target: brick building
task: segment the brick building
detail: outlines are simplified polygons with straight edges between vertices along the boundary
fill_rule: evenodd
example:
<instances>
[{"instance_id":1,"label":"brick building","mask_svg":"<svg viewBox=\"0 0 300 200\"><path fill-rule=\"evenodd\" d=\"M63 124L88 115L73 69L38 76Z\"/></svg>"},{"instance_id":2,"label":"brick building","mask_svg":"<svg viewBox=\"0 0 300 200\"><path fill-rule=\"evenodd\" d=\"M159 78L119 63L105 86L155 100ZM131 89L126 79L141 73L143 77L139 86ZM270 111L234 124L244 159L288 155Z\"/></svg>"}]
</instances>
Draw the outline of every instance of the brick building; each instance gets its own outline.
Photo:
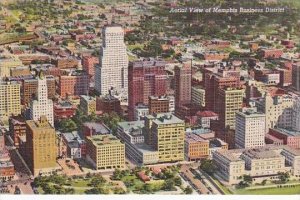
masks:
<instances>
[{"instance_id":1,"label":"brick building","mask_svg":"<svg viewBox=\"0 0 300 200\"><path fill-rule=\"evenodd\" d=\"M58 87L59 93L62 98L66 98L69 95L73 96L74 95L78 96L81 95L86 95L88 94L89 86L89 76L87 73L83 72L74 72L70 74L65 76L60 76L59 79L59 83Z\"/></svg>"},{"instance_id":2,"label":"brick building","mask_svg":"<svg viewBox=\"0 0 300 200\"><path fill-rule=\"evenodd\" d=\"M55 120L66 119L70 118L74 116L76 112L76 106L72 105L70 102L66 101L60 101L62 102L55 103L54 106L54 118Z\"/></svg>"},{"instance_id":3,"label":"brick building","mask_svg":"<svg viewBox=\"0 0 300 200\"><path fill-rule=\"evenodd\" d=\"M32 97L36 97L37 95L38 84L38 80L33 78L34 79L23 79L22 83L21 92L21 100L23 105L29 104L31 101ZM48 95L48 99L53 99L55 96L56 92L55 83L55 79L53 76L49 75L47 76L46 77L47 81Z\"/></svg>"},{"instance_id":4,"label":"brick building","mask_svg":"<svg viewBox=\"0 0 300 200\"><path fill-rule=\"evenodd\" d=\"M95 65L98 64L99 64L99 58L91 56L84 56L82 60L82 64L83 70L85 70L90 76L94 76L95 74Z\"/></svg>"},{"instance_id":5,"label":"brick building","mask_svg":"<svg viewBox=\"0 0 300 200\"><path fill-rule=\"evenodd\" d=\"M114 112L120 114L122 111L120 103L120 100L115 97L108 95L104 96L101 96L96 98L96 109L97 111L101 111L103 113L109 113Z\"/></svg>"},{"instance_id":6,"label":"brick building","mask_svg":"<svg viewBox=\"0 0 300 200\"><path fill-rule=\"evenodd\" d=\"M170 103L168 98L164 96L159 97L155 96L149 96L149 114L160 113L169 112L169 103Z\"/></svg>"},{"instance_id":7,"label":"brick building","mask_svg":"<svg viewBox=\"0 0 300 200\"><path fill-rule=\"evenodd\" d=\"M175 77L175 107L178 108L182 105L191 103L191 92L192 76L191 63L184 63L180 66L176 65L174 69Z\"/></svg>"},{"instance_id":8,"label":"brick building","mask_svg":"<svg viewBox=\"0 0 300 200\"><path fill-rule=\"evenodd\" d=\"M72 58L62 59L59 58L53 61L53 62L56 67L60 69L78 68L76 67L78 67L79 61L75 59Z\"/></svg>"},{"instance_id":9,"label":"brick building","mask_svg":"<svg viewBox=\"0 0 300 200\"><path fill-rule=\"evenodd\" d=\"M14 142L15 147L18 148L19 148L20 140L21 137L26 137L26 123L24 118L20 116L11 116L9 120L9 126L10 134Z\"/></svg>"},{"instance_id":10,"label":"brick building","mask_svg":"<svg viewBox=\"0 0 300 200\"><path fill-rule=\"evenodd\" d=\"M129 63L128 76L128 90L129 96L128 94L129 100L129 119L132 120L134 119L134 108L138 103L142 103L148 105L149 96L161 96L166 94L166 84L167 75L165 69L166 62L162 60L153 60L142 60Z\"/></svg>"}]
</instances>

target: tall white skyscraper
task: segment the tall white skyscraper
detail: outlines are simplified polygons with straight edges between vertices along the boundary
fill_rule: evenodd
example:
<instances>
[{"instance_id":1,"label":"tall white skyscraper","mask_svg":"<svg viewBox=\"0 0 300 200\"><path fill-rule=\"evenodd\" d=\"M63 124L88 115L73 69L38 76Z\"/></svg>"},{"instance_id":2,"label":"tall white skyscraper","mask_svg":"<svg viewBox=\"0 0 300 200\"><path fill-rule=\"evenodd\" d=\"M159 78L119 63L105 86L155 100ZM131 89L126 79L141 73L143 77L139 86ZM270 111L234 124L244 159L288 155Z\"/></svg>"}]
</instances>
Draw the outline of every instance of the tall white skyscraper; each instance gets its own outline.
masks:
<instances>
[{"instance_id":1,"label":"tall white skyscraper","mask_svg":"<svg viewBox=\"0 0 300 200\"><path fill-rule=\"evenodd\" d=\"M117 25L104 26L102 33L103 39L102 46L100 50L100 56L99 65L95 69L95 87L96 91L103 95L109 94L111 89L111 94L116 97L122 101L126 101L128 94L128 56L126 50L126 46L124 42L124 31L121 26Z\"/></svg>"},{"instance_id":2,"label":"tall white skyscraper","mask_svg":"<svg viewBox=\"0 0 300 200\"><path fill-rule=\"evenodd\" d=\"M50 124L54 127L53 108L53 101L50 99L48 99L48 95L47 80L43 75L41 72L37 78L38 80L38 88L37 95L37 99L32 101L31 103L30 110L30 118L33 120L39 120L41 116L45 115Z\"/></svg>"},{"instance_id":3,"label":"tall white skyscraper","mask_svg":"<svg viewBox=\"0 0 300 200\"><path fill-rule=\"evenodd\" d=\"M257 112L257 109L253 107L254 108L243 108L243 110L236 113L236 125L235 140L235 144L236 148L251 148L260 147L265 145L265 114Z\"/></svg>"}]
</instances>

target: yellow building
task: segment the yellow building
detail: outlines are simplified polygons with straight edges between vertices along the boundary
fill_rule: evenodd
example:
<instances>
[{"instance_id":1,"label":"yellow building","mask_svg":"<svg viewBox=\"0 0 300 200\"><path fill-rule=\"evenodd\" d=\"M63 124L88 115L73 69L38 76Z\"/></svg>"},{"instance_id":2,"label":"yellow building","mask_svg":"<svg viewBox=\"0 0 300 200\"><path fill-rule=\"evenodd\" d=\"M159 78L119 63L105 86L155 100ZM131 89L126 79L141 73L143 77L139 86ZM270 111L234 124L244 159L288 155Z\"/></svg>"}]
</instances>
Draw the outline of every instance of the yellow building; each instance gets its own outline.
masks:
<instances>
[{"instance_id":1,"label":"yellow building","mask_svg":"<svg viewBox=\"0 0 300 200\"><path fill-rule=\"evenodd\" d=\"M7 58L1 59L0 66L0 77L10 77L11 75L10 70L16 67L24 66L23 65L22 61L16 58L12 57L11 58Z\"/></svg>"},{"instance_id":2,"label":"yellow building","mask_svg":"<svg viewBox=\"0 0 300 200\"><path fill-rule=\"evenodd\" d=\"M96 98L84 95L81 95L80 98L80 107L83 112L87 115L91 115L93 112L95 115L96 111Z\"/></svg>"},{"instance_id":3,"label":"yellow building","mask_svg":"<svg viewBox=\"0 0 300 200\"><path fill-rule=\"evenodd\" d=\"M86 149L87 153L86 152L87 156L88 163L89 161L95 169L100 170L121 168L119 169L125 168L125 144L121 143L115 136L111 135L95 135L97 136L87 137Z\"/></svg>"},{"instance_id":4,"label":"yellow building","mask_svg":"<svg viewBox=\"0 0 300 200\"><path fill-rule=\"evenodd\" d=\"M14 82L0 82L0 119L8 120L8 118L12 115L17 115L21 114L21 110L20 93L20 86L18 83Z\"/></svg>"},{"instance_id":5,"label":"yellow building","mask_svg":"<svg viewBox=\"0 0 300 200\"><path fill-rule=\"evenodd\" d=\"M192 102L200 106L205 107L205 89L198 86L193 86L192 89L192 94L191 92L192 98Z\"/></svg>"},{"instance_id":6,"label":"yellow building","mask_svg":"<svg viewBox=\"0 0 300 200\"><path fill-rule=\"evenodd\" d=\"M151 124L151 128L149 134L152 141L152 145L154 149L158 151L159 155L159 162L168 162L179 161L184 160L184 145L185 125L184 121L169 113L159 113L161 114L156 114L145 117L152 120Z\"/></svg>"},{"instance_id":7,"label":"yellow building","mask_svg":"<svg viewBox=\"0 0 300 200\"><path fill-rule=\"evenodd\" d=\"M46 117L42 116L39 121L30 120L26 121L27 130L26 139L26 161L28 165L34 176L36 176L40 174L44 175L48 175L57 169L56 158L57 154L56 135L55 130L48 121Z\"/></svg>"},{"instance_id":8,"label":"yellow building","mask_svg":"<svg viewBox=\"0 0 300 200\"><path fill-rule=\"evenodd\" d=\"M244 89L234 88L228 88L224 89L220 89L219 92L219 97L217 100L217 112L219 115L219 119L221 128L225 129L229 128L231 129L235 129L235 124L236 112L240 110L242 108L244 93L245 95L245 91Z\"/></svg>"}]
</instances>

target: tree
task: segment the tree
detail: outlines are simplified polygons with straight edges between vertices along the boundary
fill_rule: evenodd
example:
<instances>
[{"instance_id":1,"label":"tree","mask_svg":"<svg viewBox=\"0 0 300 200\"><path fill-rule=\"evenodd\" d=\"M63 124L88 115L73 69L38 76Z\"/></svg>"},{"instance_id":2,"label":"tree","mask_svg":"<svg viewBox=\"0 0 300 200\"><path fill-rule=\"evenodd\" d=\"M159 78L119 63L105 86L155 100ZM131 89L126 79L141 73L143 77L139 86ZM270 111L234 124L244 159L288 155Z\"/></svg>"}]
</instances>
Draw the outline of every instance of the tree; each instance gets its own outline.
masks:
<instances>
[{"instance_id":1,"label":"tree","mask_svg":"<svg viewBox=\"0 0 300 200\"><path fill-rule=\"evenodd\" d=\"M174 178L174 182L176 186L181 186L182 184L182 182L181 178L177 176L177 177Z\"/></svg>"},{"instance_id":2,"label":"tree","mask_svg":"<svg viewBox=\"0 0 300 200\"><path fill-rule=\"evenodd\" d=\"M105 188L101 187L96 187L85 191L86 194L109 194L109 190Z\"/></svg>"},{"instance_id":3,"label":"tree","mask_svg":"<svg viewBox=\"0 0 300 200\"><path fill-rule=\"evenodd\" d=\"M189 186L188 186L184 189L184 193L187 194L192 194L193 192L192 188Z\"/></svg>"},{"instance_id":4,"label":"tree","mask_svg":"<svg viewBox=\"0 0 300 200\"><path fill-rule=\"evenodd\" d=\"M175 189L175 183L173 179L166 179L163 185L163 189L167 191L171 191Z\"/></svg>"},{"instance_id":5,"label":"tree","mask_svg":"<svg viewBox=\"0 0 300 200\"><path fill-rule=\"evenodd\" d=\"M252 184L252 177L248 175L244 175L243 178L244 182L246 182L248 184Z\"/></svg>"},{"instance_id":6,"label":"tree","mask_svg":"<svg viewBox=\"0 0 300 200\"><path fill-rule=\"evenodd\" d=\"M60 127L58 128L62 130L60 131L67 132L71 132L77 130L77 128L78 128L76 123L71 119L64 119L60 121L58 126Z\"/></svg>"},{"instance_id":7,"label":"tree","mask_svg":"<svg viewBox=\"0 0 300 200\"><path fill-rule=\"evenodd\" d=\"M100 185L105 183L106 181L101 175L97 175L97 176L92 178L90 182L90 185L94 187L96 187L100 186Z\"/></svg>"},{"instance_id":8,"label":"tree","mask_svg":"<svg viewBox=\"0 0 300 200\"><path fill-rule=\"evenodd\" d=\"M213 174L216 170L216 166L214 164L212 160L205 159L202 161L201 162L200 168L208 174L210 175L214 175Z\"/></svg>"},{"instance_id":9,"label":"tree","mask_svg":"<svg viewBox=\"0 0 300 200\"><path fill-rule=\"evenodd\" d=\"M123 188L117 187L116 188L115 187L113 191L114 193L115 194L125 194L126 192Z\"/></svg>"},{"instance_id":10,"label":"tree","mask_svg":"<svg viewBox=\"0 0 300 200\"><path fill-rule=\"evenodd\" d=\"M115 169L114 173L113 171L112 179L115 180L121 180L122 177L121 170L117 169Z\"/></svg>"},{"instance_id":11,"label":"tree","mask_svg":"<svg viewBox=\"0 0 300 200\"><path fill-rule=\"evenodd\" d=\"M267 180L263 180L261 184L264 186L265 185L266 185Z\"/></svg>"},{"instance_id":12,"label":"tree","mask_svg":"<svg viewBox=\"0 0 300 200\"><path fill-rule=\"evenodd\" d=\"M288 172L279 172L278 175L279 179L281 183L286 183L289 179L290 176Z\"/></svg>"}]
</instances>

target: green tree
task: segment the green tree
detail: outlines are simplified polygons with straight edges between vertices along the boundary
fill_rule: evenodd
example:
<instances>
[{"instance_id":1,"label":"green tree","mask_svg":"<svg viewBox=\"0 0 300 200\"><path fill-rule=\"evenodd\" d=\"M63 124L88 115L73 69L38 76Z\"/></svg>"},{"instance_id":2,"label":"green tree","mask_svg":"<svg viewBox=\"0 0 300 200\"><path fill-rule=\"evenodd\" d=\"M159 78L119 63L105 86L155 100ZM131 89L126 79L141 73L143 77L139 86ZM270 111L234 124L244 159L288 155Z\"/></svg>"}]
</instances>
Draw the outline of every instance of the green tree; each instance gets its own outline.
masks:
<instances>
[{"instance_id":1,"label":"green tree","mask_svg":"<svg viewBox=\"0 0 300 200\"><path fill-rule=\"evenodd\" d=\"M174 178L174 182L176 186L181 186L182 185L182 181L180 177L178 176Z\"/></svg>"},{"instance_id":2,"label":"green tree","mask_svg":"<svg viewBox=\"0 0 300 200\"><path fill-rule=\"evenodd\" d=\"M126 194L126 192L123 188L117 187L113 189L113 193L116 194Z\"/></svg>"},{"instance_id":3,"label":"green tree","mask_svg":"<svg viewBox=\"0 0 300 200\"><path fill-rule=\"evenodd\" d=\"M279 179L281 183L286 183L289 179L290 176L288 172L279 172L278 175Z\"/></svg>"},{"instance_id":4,"label":"green tree","mask_svg":"<svg viewBox=\"0 0 300 200\"><path fill-rule=\"evenodd\" d=\"M192 188L189 186L188 186L184 189L184 193L187 194L192 194L193 192Z\"/></svg>"},{"instance_id":5,"label":"green tree","mask_svg":"<svg viewBox=\"0 0 300 200\"><path fill-rule=\"evenodd\" d=\"M164 181L163 188L163 189L167 191L171 191L175 189L175 183L173 179L167 179Z\"/></svg>"},{"instance_id":6,"label":"green tree","mask_svg":"<svg viewBox=\"0 0 300 200\"><path fill-rule=\"evenodd\" d=\"M208 174L210 175L214 175L213 174L216 170L216 166L214 164L212 160L205 159L202 161L201 162L200 168Z\"/></svg>"},{"instance_id":7,"label":"green tree","mask_svg":"<svg viewBox=\"0 0 300 200\"><path fill-rule=\"evenodd\" d=\"M93 177L90 182L90 185L94 187L97 187L107 182L106 181L101 175L100 175L96 175L98 176Z\"/></svg>"}]
</instances>

